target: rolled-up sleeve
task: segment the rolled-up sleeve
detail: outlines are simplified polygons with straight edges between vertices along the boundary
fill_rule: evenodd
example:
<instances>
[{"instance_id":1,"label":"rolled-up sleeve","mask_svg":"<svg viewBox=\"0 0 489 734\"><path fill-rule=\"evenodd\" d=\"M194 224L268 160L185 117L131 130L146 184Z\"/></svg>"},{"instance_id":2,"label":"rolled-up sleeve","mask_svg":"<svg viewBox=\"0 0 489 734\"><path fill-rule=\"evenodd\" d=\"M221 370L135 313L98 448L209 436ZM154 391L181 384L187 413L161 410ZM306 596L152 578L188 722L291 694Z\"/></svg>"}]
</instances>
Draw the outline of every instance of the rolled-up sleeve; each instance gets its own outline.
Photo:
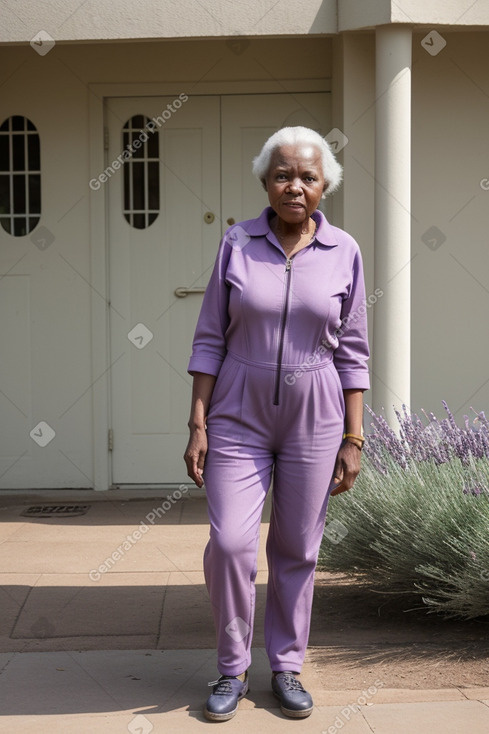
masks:
<instances>
[{"instance_id":1,"label":"rolled-up sleeve","mask_svg":"<svg viewBox=\"0 0 489 734\"><path fill-rule=\"evenodd\" d=\"M369 389L370 383L367 362L369 355L367 323L367 309L362 259L358 248L354 256L352 270L352 278L348 295L343 301L341 315L341 326L338 331L339 344L334 353L333 358L340 380L343 389Z\"/></svg>"},{"instance_id":2,"label":"rolled-up sleeve","mask_svg":"<svg viewBox=\"0 0 489 734\"><path fill-rule=\"evenodd\" d=\"M220 245L214 268L204 295L203 301L195 332L188 368L188 373L200 372L217 376L219 372L226 353L226 343L225 336L229 321L228 307L229 293L229 288L226 282L226 272L233 247L224 238Z\"/></svg>"}]
</instances>

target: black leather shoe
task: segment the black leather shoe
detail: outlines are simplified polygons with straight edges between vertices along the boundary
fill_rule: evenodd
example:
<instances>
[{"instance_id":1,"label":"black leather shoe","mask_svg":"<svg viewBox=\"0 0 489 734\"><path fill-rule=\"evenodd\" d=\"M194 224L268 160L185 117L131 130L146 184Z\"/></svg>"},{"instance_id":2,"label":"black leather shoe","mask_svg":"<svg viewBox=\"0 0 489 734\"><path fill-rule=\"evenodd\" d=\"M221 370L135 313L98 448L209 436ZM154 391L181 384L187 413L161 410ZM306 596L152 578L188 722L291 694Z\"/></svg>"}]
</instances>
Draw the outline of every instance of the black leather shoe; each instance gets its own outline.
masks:
<instances>
[{"instance_id":1,"label":"black leather shoe","mask_svg":"<svg viewBox=\"0 0 489 734\"><path fill-rule=\"evenodd\" d=\"M274 673L272 677L272 689L275 696L279 699L282 713L291 718L304 718L310 715L313 710L313 703L312 698L309 693L305 690L300 682L290 670L284 672Z\"/></svg>"},{"instance_id":2,"label":"black leather shoe","mask_svg":"<svg viewBox=\"0 0 489 734\"><path fill-rule=\"evenodd\" d=\"M221 676L214 684L213 692L209 697L204 708L204 714L207 719L214 721L225 721L231 719L237 711L238 707L238 702L245 696L248 691L248 673L246 670L244 682L233 676Z\"/></svg>"}]
</instances>

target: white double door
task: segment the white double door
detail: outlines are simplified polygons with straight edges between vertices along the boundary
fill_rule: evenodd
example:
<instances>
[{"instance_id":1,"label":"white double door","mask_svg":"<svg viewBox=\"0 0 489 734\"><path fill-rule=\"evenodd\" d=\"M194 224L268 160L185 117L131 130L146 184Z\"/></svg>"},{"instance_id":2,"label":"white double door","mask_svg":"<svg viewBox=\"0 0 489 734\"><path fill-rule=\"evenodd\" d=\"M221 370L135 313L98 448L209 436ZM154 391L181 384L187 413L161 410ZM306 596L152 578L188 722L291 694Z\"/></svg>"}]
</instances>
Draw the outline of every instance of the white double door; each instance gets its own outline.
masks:
<instances>
[{"instance_id":1,"label":"white double door","mask_svg":"<svg viewBox=\"0 0 489 734\"><path fill-rule=\"evenodd\" d=\"M191 96L178 107L173 97L112 98L107 101L107 123L109 131L108 164L117 160L125 146L122 129L130 119L140 126L142 116L161 120L153 125L158 137L158 154L155 166L155 146L134 154L133 162L140 163L130 176L116 165L108 180L109 212L110 335L111 369L112 480L114 484L173 484L187 481L183 456L188 434L187 424L191 397L191 377L186 373L194 329L221 236L230 223L257 216L268 203L266 194L251 173L251 162L268 136L281 126L303 124L327 134L331 126L330 97L328 93L255 95ZM136 228L145 222L136 216L130 224L124 215L130 207L159 213L149 226ZM133 195L145 174L147 183L145 198Z\"/></svg>"}]
</instances>

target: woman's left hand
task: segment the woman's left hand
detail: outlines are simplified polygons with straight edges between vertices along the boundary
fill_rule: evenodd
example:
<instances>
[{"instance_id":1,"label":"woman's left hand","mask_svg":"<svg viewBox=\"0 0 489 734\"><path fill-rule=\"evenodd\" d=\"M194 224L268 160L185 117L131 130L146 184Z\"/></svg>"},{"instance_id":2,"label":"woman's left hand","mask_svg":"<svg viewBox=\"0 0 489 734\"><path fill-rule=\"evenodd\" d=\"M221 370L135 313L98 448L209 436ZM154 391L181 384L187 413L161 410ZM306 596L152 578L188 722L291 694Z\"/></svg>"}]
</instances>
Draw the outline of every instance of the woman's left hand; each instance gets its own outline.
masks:
<instances>
[{"instance_id":1,"label":"woman's left hand","mask_svg":"<svg viewBox=\"0 0 489 734\"><path fill-rule=\"evenodd\" d=\"M330 494L334 496L350 489L353 485L356 478L359 473L361 465L361 452L358 447L351 442L345 441L341 446L338 452L333 475L333 481L336 485Z\"/></svg>"}]
</instances>

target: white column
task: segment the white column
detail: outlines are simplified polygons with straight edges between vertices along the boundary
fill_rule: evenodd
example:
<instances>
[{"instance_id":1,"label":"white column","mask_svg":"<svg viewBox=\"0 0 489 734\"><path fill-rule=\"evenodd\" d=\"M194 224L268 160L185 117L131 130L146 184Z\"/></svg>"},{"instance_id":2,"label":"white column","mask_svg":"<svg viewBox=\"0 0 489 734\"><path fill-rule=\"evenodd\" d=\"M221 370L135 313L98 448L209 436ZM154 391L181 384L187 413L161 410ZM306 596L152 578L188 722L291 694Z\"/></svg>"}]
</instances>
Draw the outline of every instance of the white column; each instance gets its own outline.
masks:
<instances>
[{"instance_id":1,"label":"white column","mask_svg":"<svg viewBox=\"0 0 489 734\"><path fill-rule=\"evenodd\" d=\"M410 29L403 27L383 27L376 30L376 73L375 198L375 252L374 256L375 286L384 292L375 307L372 363L373 405L376 412L383 410L391 427L397 429L398 423L394 413L394 405L398 408L404 403L410 406L411 327L410 320L411 262L411 60L412 34Z\"/></svg>"}]
</instances>

